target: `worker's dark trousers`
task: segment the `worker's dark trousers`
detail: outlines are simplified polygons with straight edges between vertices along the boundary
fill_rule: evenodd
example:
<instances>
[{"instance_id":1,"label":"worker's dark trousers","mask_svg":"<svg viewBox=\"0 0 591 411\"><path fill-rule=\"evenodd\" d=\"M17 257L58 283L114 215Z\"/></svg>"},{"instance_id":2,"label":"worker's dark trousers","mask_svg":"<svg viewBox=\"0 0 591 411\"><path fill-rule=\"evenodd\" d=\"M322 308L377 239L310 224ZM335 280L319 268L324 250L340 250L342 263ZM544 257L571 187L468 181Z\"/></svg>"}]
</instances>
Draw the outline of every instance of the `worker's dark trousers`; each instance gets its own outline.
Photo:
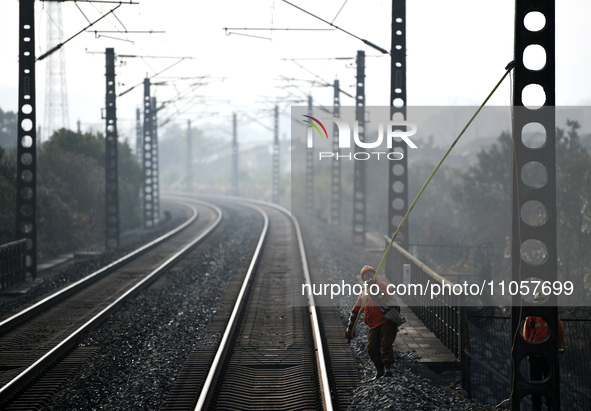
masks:
<instances>
[{"instance_id":1,"label":"worker's dark trousers","mask_svg":"<svg viewBox=\"0 0 591 411\"><path fill-rule=\"evenodd\" d=\"M368 332L368 342L367 351L373 363L378 367L382 366L386 363L394 363L394 354L392 346L397 334L397 326L391 321L387 321L386 323L372 329Z\"/></svg>"},{"instance_id":2,"label":"worker's dark trousers","mask_svg":"<svg viewBox=\"0 0 591 411\"><path fill-rule=\"evenodd\" d=\"M531 356L529 357L530 371L530 379L533 381L537 381L545 379L549 376L549 364L543 357ZM542 397L539 395L532 395L532 403L534 411L540 411L542 407Z\"/></svg>"}]
</instances>

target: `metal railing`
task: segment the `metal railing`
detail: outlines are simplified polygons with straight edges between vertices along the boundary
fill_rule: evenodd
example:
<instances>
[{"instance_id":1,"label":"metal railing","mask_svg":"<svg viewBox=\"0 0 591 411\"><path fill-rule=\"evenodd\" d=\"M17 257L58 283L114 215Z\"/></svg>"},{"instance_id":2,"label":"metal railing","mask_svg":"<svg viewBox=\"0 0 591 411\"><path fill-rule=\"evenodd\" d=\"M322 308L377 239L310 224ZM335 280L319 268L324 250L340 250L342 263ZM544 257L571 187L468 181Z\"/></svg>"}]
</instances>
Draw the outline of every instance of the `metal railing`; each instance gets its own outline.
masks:
<instances>
[{"instance_id":1,"label":"metal railing","mask_svg":"<svg viewBox=\"0 0 591 411\"><path fill-rule=\"evenodd\" d=\"M3 290L25 280L26 276L26 239L20 240L0 245L0 277L1 289Z\"/></svg>"},{"instance_id":2,"label":"metal railing","mask_svg":"<svg viewBox=\"0 0 591 411\"><path fill-rule=\"evenodd\" d=\"M421 261L426 264L439 274L449 280L460 283L464 281L480 283L484 280L490 281L491 277L491 261L492 245L487 243L471 246L452 243L445 244L409 244L408 248L411 254Z\"/></svg>"},{"instance_id":3,"label":"metal railing","mask_svg":"<svg viewBox=\"0 0 591 411\"><path fill-rule=\"evenodd\" d=\"M458 360L462 361L462 340L461 329L462 315L461 304L459 296L442 294L432 297L429 291L434 284L443 285L443 281L453 288L453 283L442 277L395 242L392 247L394 252L389 254L388 265L391 277L399 284L413 285L420 292L414 293L408 293L404 298L405 302L430 331L451 351Z\"/></svg>"},{"instance_id":4,"label":"metal railing","mask_svg":"<svg viewBox=\"0 0 591 411\"><path fill-rule=\"evenodd\" d=\"M470 337L463 351L467 360L463 366L463 386L470 397L482 403L499 404L509 398L511 389L511 346L510 313L498 307L468 307L466 311L466 322L461 332ZM588 306L560 310L559 314L565 333L563 345L564 351L559 356L559 369L561 405L563 409L591 409L591 370L589 366L591 362L591 310ZM525 360L517 365L521 374L529 377L529 362ZM508 401L503 406L508 407Z\"/></svg>"},{"instance_id":5,"label":"metal railing","mask_svg":"<svg viewBox=\"0 0 591 411\"><path fill-rule=\"evenodd\" d=\"M478 307L465 307L459 297L453 295L437 295L432 297L428 291L424 294L405 296L404 300L417 316L460 361L462 370L462 384L469 397L483 403L508 405L505 401L510 396L511 386L511 354L510 313L505 308L488 306ZM567 409L591 409L591 386L588 382L591 378L591 307L578 307L560 310L559 314L565 330L564 353L559 356L559 361L561 392L561 404ZM398 284L414 284L418 290L425 289L434 284L442 284L444 278L397 244L393 244L393 249L388 258L389 278ZM519 367L522 375L529 375L528 362L524 361ZM445 279L445 284L455 284Z\"/></svg>"}]
</instances>

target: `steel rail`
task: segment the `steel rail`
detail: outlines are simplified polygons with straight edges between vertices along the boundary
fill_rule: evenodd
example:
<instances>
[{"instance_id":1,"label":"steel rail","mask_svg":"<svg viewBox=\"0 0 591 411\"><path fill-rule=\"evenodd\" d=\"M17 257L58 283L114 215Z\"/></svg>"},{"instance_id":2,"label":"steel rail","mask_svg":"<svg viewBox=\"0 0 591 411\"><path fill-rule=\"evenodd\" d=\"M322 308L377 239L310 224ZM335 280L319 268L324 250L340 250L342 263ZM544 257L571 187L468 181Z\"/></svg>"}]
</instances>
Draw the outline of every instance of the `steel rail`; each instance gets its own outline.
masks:
<instances>
[{"instance_id":1,"label":"steel rail","mask_svg":"<svg viewBox=\"0 0 591 411\"><path fill-rule=\"evenodd\" d=\"M17 324L41 312L58 300L74 293L115 270L134 259L145 253L186 228L197 219L199 214L197 208L187 203L182 203L191 209L193 214L187 221L174 229L117 260L79 280L56 292L12 316L0 322L0 334L4 334L7 330L12 328Z\"/></svg>"},{"instance_id":2,"label":"steel rail","mask_svg":"<svg viewBox=\"0 0 591 411\"><path fill-rule=\"evenodd\" d=\"M308 304L309 316L312 328L313 337L320 387L320 392L324 411L333 411L333 407L328 374L328 368L326 365L323 341L315 301L313 295L308 295ZM306 284L312 285L310 276L302 233L298 220L289 210L275 204L253 199L238 199L230 197L218 196L208 196L208 198L214 198L232 202L252 204L259 206L264 206L273 208L285 214L291 219L292 223L295 228L304 276ZM194 411L202 411L207 404L210 389L213 380L219 374L218 365L223 353L224 347L227 341L226 334L231 335L229 329L230 323L227 328L219 348L214 361L202 390ZM250 279L251 270L257 265L253 260L242 288L247 288L246 284ZM243 304L238 300L232 314L231 321L234 321L235 315ZM257 259L263 241L260 239L255 254ZM268 217L266 217L265 224L265 232L268 222ZM244 295L241 289L240 296ZM259 209L261 213L265 212Z\"/></svg>"},{"instance_id":3,"label":"steel rail","mask_svg":"<svg viewBox=\"0 0 591 411\"><path fill-rule=\"evenodd\" d=\"M0 389L0 404L5 404L40 373L59 359L77 344L82 335L91 328L101 323L125 301L135 295L158 277L164 271L174 264L180 258L210 234L221 222L223 215L221 208L211 204L206 205L215 209L218 214L217 218L207 229L150 273L101 311L71 334ZM191 219L182 225L141 248L127 255L137 257L139 250L145 251L151 248L156 244L167 239L184 228L196 219L196 209L192 207L195 212ZM123 265L125 257L110 265L116 264Z\"/></svg>"},{"instance_id":4,"label":"steel rail","mask_svg":"<svg viewBox=\"0 0 591 411\"><path fill-rule=\"evenodd\" d=\"M217 351L203 386L195 408L195 410L201 411L206 407L211 395L211 388L220 372L220 367L227 353L232 336L235 334L238 324L237 320L246 301L246 294L250 286L254 271L260 258L262 249L268 232L269 224L269 217L263 210L258 207L251 206L263 216L264 222L263 228L252 259L243 282L227 325L221 340Z\"/></svg>"},{"instance_id":5,"label":"steel rail","mask_svg":"<svg viewBox=\"0 0 591 411\"><path fill-rule=\"evenodd\" d=\"M321 388L321 395L324 411L332 411L333 408L327 368L325 360L322 337L313 293L308 293L308 300L310 315L310 320L312 325L318 370L319 370L319 377ZM296 229L300 251L305 280L307 285L312 286L301 230L298 220L293 214L284 209L283 211L290 216Z\"/></svg>"},{"instance_id":6,"label":"steel rail","mask_svg":"<svg viewBox=\"0 0 591 411\"><path fill-rule=\"evenodd\" d=\"M333 407L329 382L328 372L326 364L321 331L313 293L309 293L308 298L308 306L310 313L310 321L312 326L316 356L317 364L319 372L320 390L324 411L332 411ZM312 287L312 284L300 225L296 217L288 210L283 207L270 203L265 203L253 200L257 202L274 208L289 216L295 228L299 247L303 271L306 284Z\"/></svg>"}]
</instances>

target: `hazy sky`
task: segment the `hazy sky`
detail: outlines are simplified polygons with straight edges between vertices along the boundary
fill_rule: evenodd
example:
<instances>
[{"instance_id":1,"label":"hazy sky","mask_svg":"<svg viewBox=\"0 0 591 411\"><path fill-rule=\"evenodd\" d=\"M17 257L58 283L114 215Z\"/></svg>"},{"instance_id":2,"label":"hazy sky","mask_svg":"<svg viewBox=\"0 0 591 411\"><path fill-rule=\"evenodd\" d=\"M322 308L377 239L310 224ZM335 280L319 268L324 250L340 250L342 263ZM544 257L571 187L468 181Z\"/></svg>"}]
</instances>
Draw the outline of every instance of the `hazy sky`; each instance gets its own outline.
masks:
<instances>
[{"instance_id":1,"label":"hazy sky","mask_svg":"<svg viewBox=\"0 0 591 411\"><path fill-rule=\"evenodd\" d=\"M137 0L140 4L123 6L89 30L143 30L166 31L162 34L83 33L64 46L66 64L70 127L75 129L77 120L81 121L83 130L93 127L102 131L101 110L104 105L105 83L105 60L103 54L92 54L114 46L116 54L190 57L153 80L162 81L180 77L210 76L206 85L195 86L188 99L180 99L161 112L161 120L178 113L174 121L185 126L188 118L212 135L228 136L230 113L239 111L244 136L271 136L271 132L256 123L271 124L270 109L278 97L293 93L295 100L312 91L316 104L332 105L332 90L328 88L309 88L306 82L283 82L280 77L314 80L308 69L330 82L339 77L342 88L354 94L354 60L325 59L336 57L354 57L358 50L365 50L368 56L379 56L378 52L340 31L238 31L229 35L222 28L331 28L280 0L228 0L208 1L170 0ZM505 65L513 58L514 1L506 0L413 0L407 2L407 83L408 105L478 105L503 74ZM556 7L556 105L591 105L591 80L588 75L591 59L587 43L591 35L591 3L587 0L560 0ZM386 49L390 49L391 1L349 0L333 23ZM0 77L0 108L15 111L17 106L18 4L17 0L3 0L0 15L1 56ZM121 92L174 63L173 59L135 59L118 59L117 72L117 91ZM389 57L368 57L366 64L366 101L368 105L387 105L389 97ZM95 3L63 3L63 37L67 38L117 5ZM135 110L141 103L143 88L138 87L117 100L119 133L124 138L134 138ZM334 19L345 0L292 0L295 4L330 21ZM37 56L51 48L45 41L48 23L47 2L36 1ZM46 61L37 62L37 124L43 126ZM154 92L160 101L169 100L198 80L176 80L174 85L154 87ZM490 104L507 105L510 101L510 86L508 80L492 99ZM289 133L289 119L284 115L281 132ZM306 70L285 58L317 59L298 61ZM342 104L351 105L353 101L343 96Z\"/></svg>"}]
</instances>

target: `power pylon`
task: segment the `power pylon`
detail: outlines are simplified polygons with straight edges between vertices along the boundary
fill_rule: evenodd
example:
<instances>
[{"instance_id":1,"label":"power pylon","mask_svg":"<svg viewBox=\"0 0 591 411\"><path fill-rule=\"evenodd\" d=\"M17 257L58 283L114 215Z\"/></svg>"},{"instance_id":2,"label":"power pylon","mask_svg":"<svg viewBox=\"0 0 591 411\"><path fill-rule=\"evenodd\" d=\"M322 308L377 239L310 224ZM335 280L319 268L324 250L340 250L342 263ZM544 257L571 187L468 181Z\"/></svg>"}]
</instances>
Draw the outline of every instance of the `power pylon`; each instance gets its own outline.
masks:
<instances>
[{"instance_id":1,"label":"power pylon","mask_svg":"<svg viewBox=\"0 0 591 411\"><path fill-rule=\"evenodd\" d=\"M69 115L66 76L65 55L63 47L47 57L46 62L45 107L43 129L45 140L51 136L57 129L69 127ZM46 40L46 45L48 50L56 45L63 43L64 39L63 33L62 4L57 2L46 2L47 7Z\"/></svg>"}]
</instances>

